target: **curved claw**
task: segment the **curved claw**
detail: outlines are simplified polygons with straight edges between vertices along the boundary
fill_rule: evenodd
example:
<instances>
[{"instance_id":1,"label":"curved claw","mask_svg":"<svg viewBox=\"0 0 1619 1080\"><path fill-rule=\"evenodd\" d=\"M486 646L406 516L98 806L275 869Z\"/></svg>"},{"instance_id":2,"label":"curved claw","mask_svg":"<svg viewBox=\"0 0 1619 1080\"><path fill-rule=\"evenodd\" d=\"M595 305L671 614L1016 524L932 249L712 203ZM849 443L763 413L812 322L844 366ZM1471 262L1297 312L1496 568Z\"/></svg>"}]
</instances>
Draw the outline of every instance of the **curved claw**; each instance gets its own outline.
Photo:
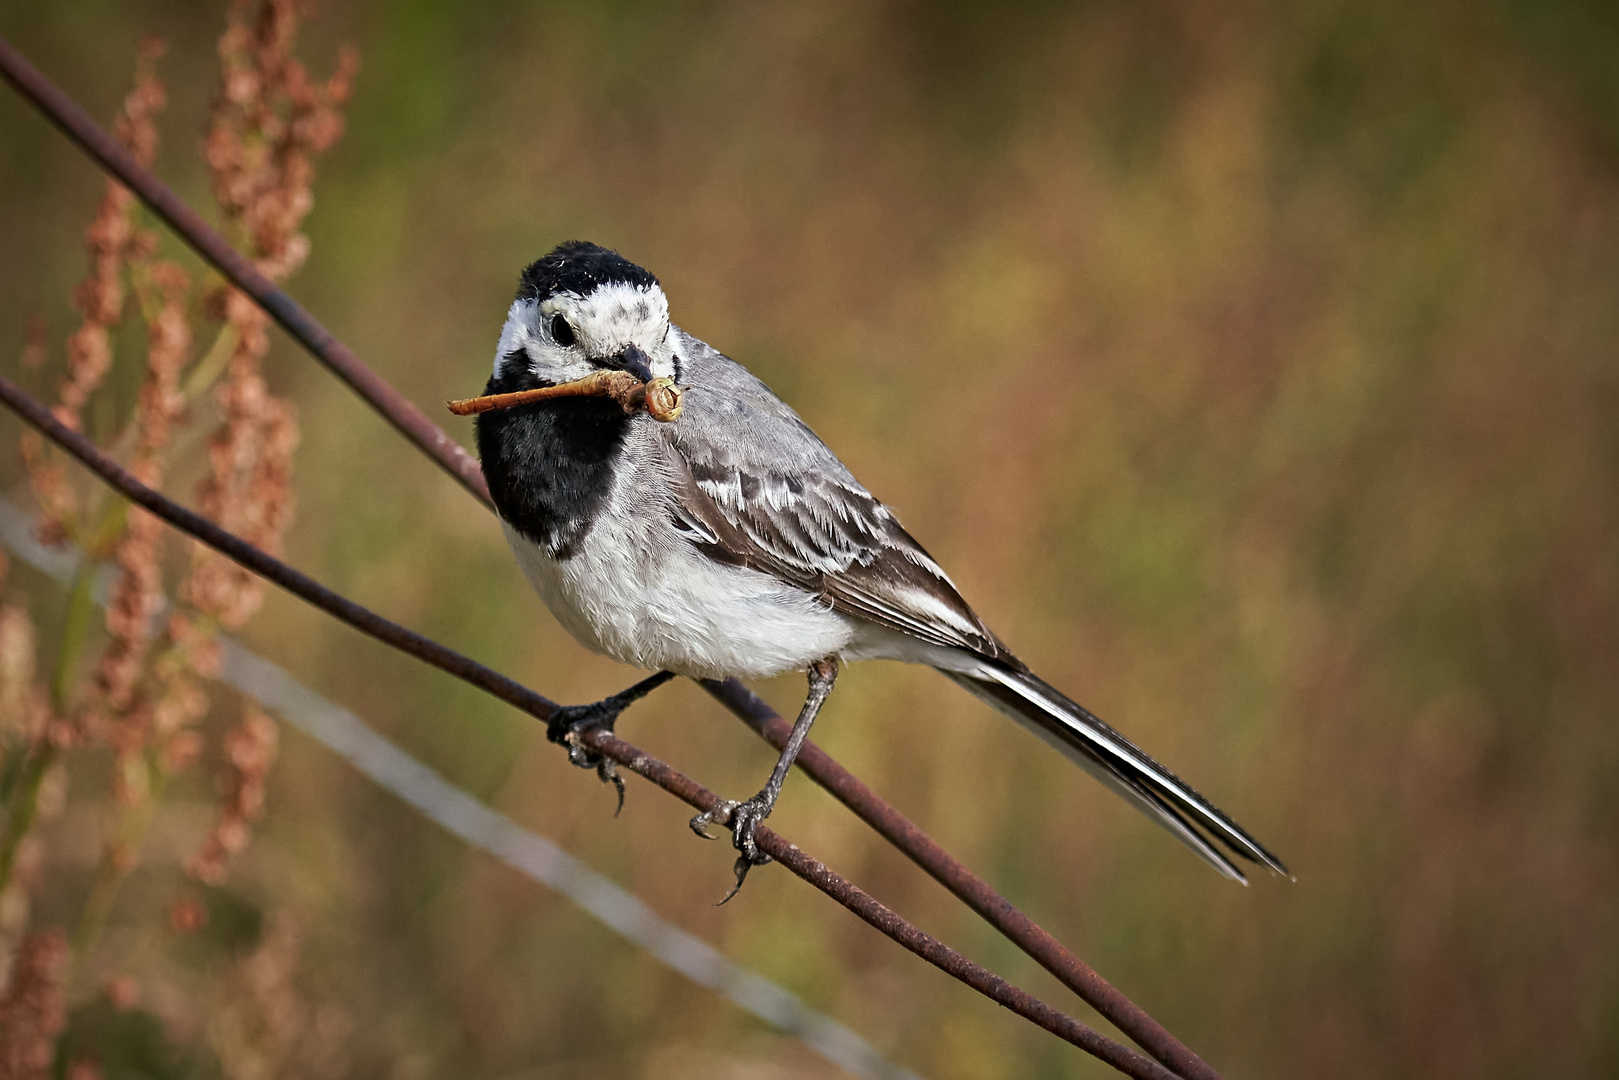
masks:
<instances>
[{"instance_id":1,"label":"curved claw","mask_svg":"<svg viewBox=\"0 0 1619 1080\"><path fill-rule=\"evenodd\" d=\"M738 894L751 868L772 862L772 858L759 849L754 837L757 826L770 814L774 801L766 790L740 803L721 799L710 809L696 815L689 822L691 828L700 837L710 840L718 839L707 831L708 824L724 819L733 832L733 844L740 854L734 865L736 884L715 906L723 906Z\"/></svg>"},{"instance_id":2,"label":"curved claw","mask_svg":"<svg viewBox=\"0 0 1619 1080\"><path fill-rule=\"evenodd\" d=\"M733 844L740 853L734 865L736 884L716 906L722 906L735 897L742 887L751 868L771 863L773 858L758 848L755 838L756 829L772 808L771 802L762 794L738 804L733 804L730 821L733 832Z\"/></svg>"},{"instance_id":3,"label":"curved claw","mask_svg":"<svg viewBox=\"0 0 1619 1080\"><path fill-rule=\"evenodd\" d=\"M707 825L723 818L728 821L738 808L738 804L730 800L721 799L712 808L702 812L690 819L689 826L696 835L706 840L714 840L719 838L707 831Z\"/></svg>"},{"instance_id":4,"label":"curved claw","mask_svg":"<svg viewBox=\"0 0 1619 1080\"><path fill-rule=\"evenodd\" d=\"M735 886L714 906L724 906L740 892L748 873L755 864L744 854L737 859L733 869L736 879Z\"/></svg>"},{"instance_id":5,"label":"curved claw","mask_svg":"<svg viewBox=\"0 0 1619 1080\"><path fill-rule=\"evenodd\" d=\"M615 786L617 797L617 803L614 814L615 818L619 817L624 806L626 790L623 780L617 769L616 764L610 759L603 757L598 762L596 767L599 779L604 783L610 783Z\"/></svg>"},{"instance_id":6,"label":"curved claw","mask_svg":"<svg viewBox=\"0 0 1619 1080\"><path fill-rule=\"evenodd\" d=\"M625 786L613 761L589 747L583 738L592 731L612 733L619 715L630 705L674 677L671 672L663 671L648 677L620 692L593 704L558 707L547 723L547 740L566 747L569 762L576 767L595 769L600 780L614 785L617 797L614 817L619 817L625 802Z\"/></svg>"}]
</instances>

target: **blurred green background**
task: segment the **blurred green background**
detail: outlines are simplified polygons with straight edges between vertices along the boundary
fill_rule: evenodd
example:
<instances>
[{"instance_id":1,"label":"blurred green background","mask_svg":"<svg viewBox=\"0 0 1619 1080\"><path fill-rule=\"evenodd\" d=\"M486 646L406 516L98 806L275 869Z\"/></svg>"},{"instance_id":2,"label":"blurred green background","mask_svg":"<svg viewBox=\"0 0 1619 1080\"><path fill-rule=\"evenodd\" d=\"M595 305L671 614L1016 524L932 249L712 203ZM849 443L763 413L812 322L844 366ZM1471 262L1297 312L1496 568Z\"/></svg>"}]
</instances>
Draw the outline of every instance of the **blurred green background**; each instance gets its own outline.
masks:
<instances>
[{"instance_id":1,"label":"blurred green background","mask_svg":"<svg viewBox=\"0 0 1619 1080\"><path fill-rule=\"evenodd\" d=\"M290 290L423 408L480 391L520 266L567 238L603 242L659 274L681 325L747 364L783 395L949 569L970 601L1033 667L1148 748L1282 855L1299 879L1234 887L1059 757L933 673L874 663L849 670L816 732L820 742L1231 1077L1614 1076L1619 1070L1619 7L1596 2L1312 3L1295 4L325 3L303 52L323 74L344 41L363 56L347 137L321 166L309 263ZM820 1077L836 1071L803 1048L662 969L554 896L448 838L291 731L270 784L270 816L232 884L250 904L302 913L308 994L347 1010L355 1077ZM904 953L780 869L765 869L724 909L731 852L687 833L688 809L635 782L623 815L523 717L274 596L248 639L466 787L633 888L659 911L847 1023L928 1078L1103 1076L1108 1070ZM565 701L592 700L634 675L568 640L519 577L493 519L280 336L268 370L303 419L291 561L324 581ZM59 2L0 11L0 31L104 121L127 89L141 32L170 40L161 175L199 206L209 204L197 143L215 79L216 4ZM100 175L9 91L0 95L0 361L11 371L32 312L65 337ZM813 786L795 778L771 823L922 926L1059 1006L1089 1011ZM771 753L694 686L679 683L629 715L627 736L732 796L756 789ZM212 792L200 785L171 828L199 830ZM803 692L796 675L760 688L783 710ZM140 919L137 887L114 918Z\"/></svg>"}]
</instances>

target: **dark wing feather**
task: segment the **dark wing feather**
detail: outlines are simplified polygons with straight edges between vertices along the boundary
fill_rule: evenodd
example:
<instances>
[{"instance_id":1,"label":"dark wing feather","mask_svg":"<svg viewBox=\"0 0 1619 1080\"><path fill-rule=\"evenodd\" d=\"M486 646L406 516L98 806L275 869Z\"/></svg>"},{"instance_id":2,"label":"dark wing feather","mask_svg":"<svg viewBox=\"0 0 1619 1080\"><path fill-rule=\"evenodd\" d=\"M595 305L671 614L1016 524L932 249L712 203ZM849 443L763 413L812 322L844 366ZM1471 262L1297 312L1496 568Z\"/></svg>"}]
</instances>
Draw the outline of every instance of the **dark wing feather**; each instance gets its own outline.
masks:
<instances>
[{"instance_id":1,"label":"dark wing feather","mask_svg":"<svg viewBox=\"0 0 1619 1080\"><path fill-rule=\"evenodd\" d=\"M886 508L841 468L798 471L709 458L692 461L677 443L675 450L676 524L697 547L714 560L760 570L817 595L834 608L941 646L965 648L986 657L1008 662L1010 654L960 596L950 579Z\"/></svg>"}]
</instances>

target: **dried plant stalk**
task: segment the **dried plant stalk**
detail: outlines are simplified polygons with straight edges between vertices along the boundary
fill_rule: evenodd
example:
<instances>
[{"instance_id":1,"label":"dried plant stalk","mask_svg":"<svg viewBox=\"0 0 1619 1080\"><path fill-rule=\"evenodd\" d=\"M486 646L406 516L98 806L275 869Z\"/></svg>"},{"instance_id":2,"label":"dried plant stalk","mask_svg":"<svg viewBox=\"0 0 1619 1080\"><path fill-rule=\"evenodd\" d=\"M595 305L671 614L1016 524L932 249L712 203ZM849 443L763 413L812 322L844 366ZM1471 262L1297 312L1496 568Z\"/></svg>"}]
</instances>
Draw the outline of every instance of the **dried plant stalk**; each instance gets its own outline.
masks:
<instances>
[{"instance_id":1,"label":"dried plant stalk","mask_svg":"<svg viewBox=\"0 0 1619 1080\"><path fill-rule=\"evenodd\" d=\"M128 189L109 177L96 215L84 236L91 267L72 295L82 317L80 327L67 339L67 371L60 384L56 416L74 429L80 425L83 409L103 381L112 363L111 331L120 323L125 302L124 269L130 260L149 256L156 246L156 235L135 225L136 199ZM167 94L155 71L155 62L165 49L160 40L147 38L140 47L135 86L126 97L114 127L120 139L144 167L154 162L159 142L154 118L167 104ZM43 513L40 535L47 543L59 543L69 535L77 514L77 501L59 463L48 460L38 436L26 434L21 444L24 463Z\"/></svg>"},{"instance_id":2,"label":"dried plant stalk","mask_svg":"<svg viewBox=\"0 0 1619 1080\"><path fill-rule=\"evenodd\" d=\"M353 50L342 51L336 72L323 83L314 82L293 54L299 25L298 5L290 0L266 0L250 23L246 4L236 2L218 48L223 72L204 149L214 192L227 227L249 251L260 271L273 280L282 280L303 264L310 245L300 226L313 206L314 159L342 137L343 113L359 63ZM210 471L198 494L205 514L262 549L276 554L292 515L292 455L299 437L291 404L270 394L260 366L268 347L267 317L247 296L231 288L219 304L235 338L226 381L216 396L225 419L210 443ZM233 565L199 547L186 591L189 601L228 628L241 626L262 604L263 584Z\"/></svg>"},{"instance_id":3,"label":"dried plant stalk","mask_svg":"<svg viewBox=\"0 0 1619 1080\"><path fill-rule=\"evenodd\" d=\"M312 1010L298 989L296 978L304 937L301 920L285 909L272 914L259 947L240 962L227 980L225 999L211 1027L211 1040L226 1075L233 1080L255 1080L259 1077L301 1075L334 1077L344 1064L341 1045L331 1045L330 1034L346 1035L346 1025L321 1024L322 1015Z\"/></svg>"},{"instance_id":4,"label":"dried plant stalk","mask_svg":"<svg viewBox=\"0 0 1619 1080\"><path fill-rule=\"evenodd\" d=\"M43 515L45 540L78 542L90 556L73 594L61 644L52 695L36 681L34 626L23 603L0 599L0 974L11 973L0 996L0 1080L49 1076L63 1024L70 954L118 1008L133 1007L135 981L125 972L109 981L88 963L141 846L167 778L197 760L202 742L197 726L209 704L201 680L219 669L218 628L242 626L260 606L261 585L222 559L194 558L167 617L162 523L143 509L80 495L58 455L30 434L22 440L22 456ZM271 393L261 367L269 346L267 317L246 295L220 288L201 307L223 323L203 362L191 367L197 294L181 266L159 258L157 235L141 227L135 198L109 179L85 237L90 267L72 294L80 322L66 342L52 415L77 431L108 415L96 400L115 361L114 337L129 318L144 326L144 370L128 423L104 442L146 486L161 487L192 400L224 373L216 398L222 417L209 442L201 499L206 512L266 550L278 551L293 513L292 464L300 435L292 405ZM301 8L285 0L234 4L220 47L223 73L204 150L224 220L264 273L279 280L296 271L310 251L301 227L311 207L315 159L338 140L357 62L346 50L330 80L313 81L293 54ZM338 1014L300 1004L292 988L300 937L290 916L197 1010L200 1017L233 1015L247 1024L242 1056L220 1055L227 1076L335 1075L342 1069L342 1023L326 1022ZM66 756L83 750L113 755L102 855L71 939L54 930L29 932L33 889L49 853L34 826L63 802ZM251 705L225 739L217 822L186 868L194 879L218 886L263 814L266 779L276 757L277 727L270 717ZM118 137L142 166L151 166L160 147L155 120L168 97L154 66L164 46L150 39L141 45L135 82L115 122ZM107 637L83 690L73 691L91 615L90 588L101 560L117 568L104 619ZM207 921L198 890L188 887L168 908L169 933L192 933ZM21 366L39 369L50 355L47 325L37 316L30 320ZM95 1059L76 1056L53 1067L78 1080L101 1075Z\"/></svg>"},{"instance_id":5,"label":"dried plant stalk","mask_svg":"<svg viewBox=\"0 0 1619 1080\"><path fill-rule=\"evenodd\" d=\"M97 667L91 716L100 721L102 738L117 754L118 799L129 805L142 798L143 759L155 735L156 702L177 700L170 685L184 673L172 664L153 672L152 686L141 686L151 658L154 621L165 603L160 557L163 528L160 521L143 510L131 507L113 558L121 572L108 603L106 626L112 638ZM169 442L173 423L182 415L185 403L179 391L180 377L193 341L186 309L190 291L189 276L177 265L164 262L145 268L151 311L147 336L146 377L138 397L134 421L136 452L130 470L153 486L162 483L163 453ZM179 727L171 706L167 725L172 731ZM187 710L193 717L203 711L199 707Z\"/></svg>"},{"instance_id":6,"label":"dried plant stalk","mask_svg":"<svg viewBox=\"0 0 1619 1080\"><path fill-rule=\"evenodd\" d=\"M216 885L224 882L229 859L246 846L252 824L262 817L266 778L277 754L278 732L275 722L255 705L248 703L244 707L241 723L226 737L224 746L227 763L222 779L223 794L219 819L200 850L188 866L188 872L205 883Z\"/></svg>"},{"instance_id":7,"label":"dried plant stalk","mask_svg":"<svg viewBox=\"0 0 1619 1080\"><path fill-rule=\"evenodd\" d=\"M0 1080L48 1080L54 1056L56 1037L66 1024L64 989L68 952L66 940L59 931L45 930L29 934L17 951L4 993L0 995Z\"/></svg>"},{"instance_id":8,"label":"dried plant stalk","mask_svg":"<svg viewBox=\"0 0 1619 1080\"><path fill-rule=\"evenodd\" d=\"M227 222L253 254L262 273L278 281L294 272L308 255L309 241L298 229L312 207L313 158L333 146L344 132L343 108L351 93L359 59L352 49L342 50L336 72L323 83L314 82L294 55L300 17L296 0L266 0L250 24L246 2L234 3L227 28L219 43L222 81L205 147L215 195Z\"/></svg>"},{"instance_id":9,"label":"dried plant stalk","mask_svg":"<svg viewBox=\"0 0 1619 1080\"><path fill-rule=\"evenodd\" d=\"M15 946L26 930L31 907L30 895L40 875L43 848L30 831L35 821L51 818L60 809L65 793L65 772L49 756L50 711L47 696L36 680L36 633L25 602L9 598L0 608L0 760L21 763L16 770L15 791L0 836L0 970L10 963ZM0 556L0 582L5 578L6 560Z\"/></svg>"}]
</instances>

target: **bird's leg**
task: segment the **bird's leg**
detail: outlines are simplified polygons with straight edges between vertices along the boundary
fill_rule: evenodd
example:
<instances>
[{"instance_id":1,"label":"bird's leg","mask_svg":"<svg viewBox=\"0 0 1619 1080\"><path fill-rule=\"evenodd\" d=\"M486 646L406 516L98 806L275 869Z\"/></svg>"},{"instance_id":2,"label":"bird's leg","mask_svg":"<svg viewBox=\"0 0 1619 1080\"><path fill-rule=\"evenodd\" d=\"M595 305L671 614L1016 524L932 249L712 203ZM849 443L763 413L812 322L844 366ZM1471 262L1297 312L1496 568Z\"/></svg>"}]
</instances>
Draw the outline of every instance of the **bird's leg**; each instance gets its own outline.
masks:
<instances>
[{"instance_id":1,"label":"bird's leg","mask_svg":"<svg viewBox=\"0 0 1619 1080\"><path fill-rule=\"evenodd\" d=\"M734 845L740 854L735 866L737 885L720 903L725 903L739 891L749 870L754 866L769 863L770 857L759 850L754 838L756 828L772 811L788 774L820 709L833 688L838 668L836 656L813 662L808 669L808 693L785 747L764 788L754 796L737 804L727 801L693 818L690 825L698 834L707 837L706 826L723 812L728 814Z\"/></svg>"},{"instance_id":2,"label":"bird's leg","mask_svg":"<svg viewBox=\"0 0 1619 1080\"><path fill-rule=\"evenodd\" d=\"M611 760L589 751L580 740L580 736L589 731L600 730L611 732L620 714L630 705L674 677L672 672L661 671L611 696L591 704L560 707L548 720L547 737L551 742L567 746L569 762L577 767L596 769L601 780L614 784L618 797L618 810L622 809L625 792L623 783Z\"/></svg>"}]
</instances>

